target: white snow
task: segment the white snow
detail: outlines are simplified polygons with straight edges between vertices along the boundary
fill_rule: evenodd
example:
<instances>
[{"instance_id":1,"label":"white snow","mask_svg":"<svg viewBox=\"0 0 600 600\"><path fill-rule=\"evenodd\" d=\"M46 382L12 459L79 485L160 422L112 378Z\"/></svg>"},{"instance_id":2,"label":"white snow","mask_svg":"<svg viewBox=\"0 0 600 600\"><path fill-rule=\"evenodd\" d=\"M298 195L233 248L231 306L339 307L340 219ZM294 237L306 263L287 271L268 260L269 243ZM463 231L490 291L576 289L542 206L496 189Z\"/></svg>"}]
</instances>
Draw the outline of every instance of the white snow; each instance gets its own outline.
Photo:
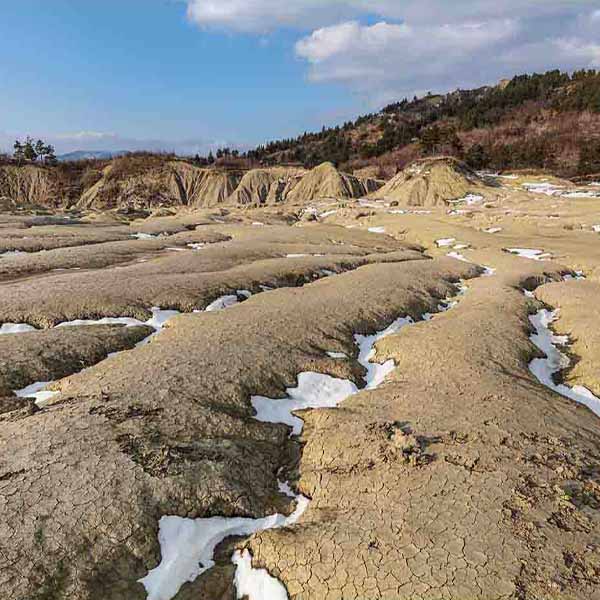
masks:
<instances>
[{"instance_id":1,"label":"white snow","mask_svg":"<svg viewBox=\"0 0 600 600\"><path fill-rule=\"evenodd\" d=\"M501 227L491 227L486 229L483 231L490 234L500 233L499 232L503 230L502 229Z\"/></svg>"},{"instance_id":2,"label":"white snow","mask_svg":"<svg viewBox=\"0 0 600 600\"><path fill-rule=\"evenodd\" d=\"M379 234L385 234L385 228L383 227L372 227L368 228L368 230L369 232Z\"/></svg>"},{"instance_id":3,"label":"white snow","mask_svg":"<svg viewBox=\"0 0 600 600\"><path fill-rule=\"evenodd\" d=\"M13 323L5 323L0 326L0 335L5 334L12 334L36 331L36 328L30 325L22 323L17 324Z\"/></svg>"},{"instance_id":4,"label":"white snow","mask_svg":"<svg viewBox=\"0 0 600 600\"><path fill-rule=\"evenodd\" d=\"M24 398L33 398L38 406L43 406L50 399L60 393L56 391L47 391L46 389L52 382L37 382L15 392L16 396Z\"/></svg>"},{"instance_id":5,"label":"white snow","mask_svg":"<svg viewBox=\"0 0 600 600\"><path fill-rule=\"evenodd\" d=\"M484 200L483 196L475 194L469 194L462 198L457 199L448 201L452 204L457 204L464 203L467 205L473 205L478 203Z\"/></svg>"},{"instance_id":6,"label":"white snow","mask_svg":"<svg viewBox=\"0 0 600 600\"><path fill-rule=\"evenodd\" d=\"M252 396L251 401L256 413L255 419L262 422L279 423L284 423L292 427L292 435L300 435L303 427L303 420L293 415L294 411L306 409L333 408L350 396L358 392L357 387L352 382L318 373L308 372L299 373L297 387L286 389L287 398L283 399L273 399L260 396Z\"/></svg>"},{"instance_id":7,"label":"white snow","mask_svg":"<svg viewBox=\"0 0 600 600\"><path fill-rule=\"evenodd\" d=\"M453 258L460 261L465 262L470 262L461 254L457 252L451 252L447 254L448 257Z\"/></svg>"},{"instance_id":8,"label":"white snow","mask_svg":"<svg viewBox=\"0 0 600 600\"><path fill-rule=\"evenodd\" d=\"M348 358L347 354L346 354L342 352L338 352L328 351L327 354L330 357L336 359L344 359Z\"/></svg>"},{"instance_id":9,"label":"white snow","mask_svg":"<svg viewBox=\"0 0 600 600\"><path fill-rule=\"evenodd\" d=\"M337 213L338 212L337 208L336 210L330 210L322 213L318 215L320 219L321 218L325 218L332 215Z\"/></svg>"},{"instance_id":10,"label":"white snow","mask_svg":"<svg viewBox=\"0 0 600 600\"><path fill-rule=\"evenodd\" d=\"M191 243L187 244L187 246L192 249L198 251L196 250L201 250L205 248L206 244L204 243Z\"/></svg>"},{"instance_id":11,"label":"white snow","mask_svg":"<svg viewBox=\"0 0 600 600\"><path fill-rule=\"evenodd\" d=\"M396 209L387 211L389 214L405 214L408 212L405 210L399 209Z\"/></svg>"},{"instance_id":12,"label":"white snow","mask_svg":"<svg viewBox=\"0 0 600 600\"><path fill-rule=\"evenodd\" d=\"M548 182L527 182L522 184L522 187L526 189L529 192L537 194L542 194L550 196L554 196L561 195L564 189Z\"/></svg>"},{"instance_id":13,"label":"white snow","mask_svg":"<svg viewBox=\"0 0 600 600\"><path fill-rule=\"evenodd\" d=\"M248 299L252 296L252 292L248 290L236 290L236 294L241 297Z\"/></svg>"},{"instance_id":14,"label":"white snow","mask_svg":"<svg viewBox=\"0 0 600 600\"><path fill-rule=\"evenodd\" d=\"M523 248L507 248L507 251L520 257L533 260L540 261L551 259L552 255L542 250Z\"/></svg>"},{"instance_id":15,"label":"white snow","mask_svg":"<svg viewBox=\"0 0 600 600\"><path fill-rule=\"evenodd\" d=\"M223 310L236 304L239 302L238 295L224 295L208 305L205 309L206 312L211 312Z\"/></svg>"},{"instance_id":16,"label":"white snow","mask_svg":"<svg viewBox=\"0 0 600 600\"><path fill-rule=\"evenodd\" d=\"M367 370L365 377L366 389L374 389L383 383L385 378L395 367L395 363L391 359L382 364L372 362L376 355L375 344L382 339L396 333L405 326L415 323L411 317L402 317L397 319L389 326L384 330L372 335L366 336L358 334L354 336L355 342L359 348L358 362Z\"/></svg>"},{"instance_id":17,"label":"white snow","mask_svg":"<svg viewBox=\"0 0 600 600\"><path fill-rule=\"evenodd\" d=\"M568 198L598 198L600 194L596 191L575 191L563 194L562 195L563 197Z\"/></svg>"},{"instance_id":18,"label":"white snow","mask_svg":"<svg viewBox=\"0 0 600 600\"><path fill-rule=\"evenodd\" d=\"M288 600L287 590L280 581L273 577L265 569L252 569L252 557L248 549L242 552L236 551L233 556L232 561L236 568L234 582L237 592L237 598L240 599L246 597L250 600Z\"/></svg>"},{"instance_id":19,"label":"white snow","mask_svg":"<svg viewBox=\"0 0 600 600\"><path fill-rule=\"evenodd\" d=\"M264 226L264 223L260 222L252 222L252 225L255 226Z\"/></svg>"},{"instance_id":20,"label":"white snow","mask_svg":"<svg viewBox=\"0 0 600 600\"><path fill-rule=\"evenodd\" d=\"M546 358L536 358L530 364L530 370L541 383L563 396L582 404L591 409L596 415L600 416L600 398L596 397L591 391L582 386L570 387L564 384L555 384L554 375L568 367L570 363L569 358L556 347L566 345L569 341L568 336L557 336L550 330L550 325L558 319L558 310L552 311L543 309L530 316L530 320L537 333L531 335L531 341L542 351L546 354Z\"/></svg>"},{"instance_id":21,"label":"white snow","mask_svg":"<svg viewBox=\"0 0 600 600\"><path fill-rule=\"evenodd\" d=\"M456 241L456 239L454 238L444 238L440 239L435 241L437 242L435 242L438 247L445 247L453 245Z\"/></svg>"},{"instance_id":22,"label":"white snow","mask_svg":"<svg viewBox=\"0 0 600 600\"><path fill-rule=\"evenodd\" d=\"M597 233L600 233L600 225L596 225L592 226L593 231Z\"/></svg>"},{"instance_id":23,"label":"white snow","mask_svg":"<svg viewBox=\"0 0 600 600\"><path fill-rule=\"evenodd\" d=\"M287 253L286 258L300 258L310 256L307 254L288 254Z\"/></svg>"},{"instance_id":24,"label":"white snow","mask_svg":"<svg viewBox=\"0 0 600 600\"><path fill-rule=\"evenodd\" d=\"M292 495L296 500L296 507L293 513L287 517L277 514L258 519L213 517L209 518L191 519L169 516L162 517L159 523L159 541L161 548L161 563L139 582L146 588L148 600L169 600L175 596L184 583L193 581L204 572L214 566L213 554L215 549L225 538L233 536L247 536L264 530L289 526L296 522L307 508L309 501L306 497ZM244 587L256 585L249 581L251 566L246 565L239 584ZM280 482L280 491L290 496L289 486ZM251 600L263 597L251 597ZM260 577L261 583L265 579Z\"/></svg>"},{"instance_id":25,"label":"white snow","mask_svg":"<svg viewBox=\"0 0 600 600\"><path fill-rule=\"evenodd\" d=\"M140 233L132 234L131 233L131 237L141 240L152 239L159 237L158 235L138 232Z\"/></svg>"}]
</instances>

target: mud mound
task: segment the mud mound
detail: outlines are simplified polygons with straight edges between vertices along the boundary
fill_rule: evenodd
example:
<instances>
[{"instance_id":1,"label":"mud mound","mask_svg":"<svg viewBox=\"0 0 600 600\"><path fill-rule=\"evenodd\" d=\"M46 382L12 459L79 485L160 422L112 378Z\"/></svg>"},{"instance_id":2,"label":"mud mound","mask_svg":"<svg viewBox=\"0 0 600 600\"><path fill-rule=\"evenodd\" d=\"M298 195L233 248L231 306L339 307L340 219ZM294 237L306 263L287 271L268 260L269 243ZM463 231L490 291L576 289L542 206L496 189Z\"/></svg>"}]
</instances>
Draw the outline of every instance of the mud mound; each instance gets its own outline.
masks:
<instances>
[{"instance_id":1,"label":"mud mound","mask_svg":"<svg viewBox=\"0 0 600 600\"><path fill-rule=\"evenodd\" d=\"M11 208L15 205L26 206L58 206L62 203L56 179L47 169L32 165L25 166L8 166L0 167L0 206L5 210L5 205Z\"/></svg>"},{"instance_id":2,"label":"mud mound","mask_svg":"<svg viewBox=\"0 0 600 600\"><path fill-rule=\"evenodd\" d=\"M309 202L321 198L358 198L376 190L378 186L376 180L370 179L362 180L354 176L339 172L332 163L326 162L307 173L287 195L285 200L292 203Z\"/></svg>"},{"instance_id":3,"label":"mud mound","mask_svg":"<svg viewBox=\"0 0 600 600\"><path fill-rule=\"evenodd\" d=\"M461 199L471 194L483 194L492 188L485 181L463 163L455 159L446 157L418 160L399 173L373 195L377 197L397 201L400 205L429 207L444 206Z\"/></svg>"},{"instance_id":4,"label":"mud mound","mask_svg":"<svg viewBox=\"0 0 600 600\"><path fill-rule=\"evenodd\" d=\"M273 203L281 202L305 173L303 169L280 167L262 169L254 169L247 172L240 181L239 185L228 201L233 204L242 205Z\"/></svg>"},{"instance_id":5,"label":"mud mound","mask_svg":"<svg viewBox=\"0 0 600 600\"><path fill-rule=\"evenodd\" d=\"M169 165L172 170L172 176L170 181L172 194L179 198L181 204L185 206L200 207L204 208L211 207L224 202L234 191L240 180L241 175L237 172L219 171L212 169L200 169L184 163L173 163Z\"/></svg>"},{"instance_id":6,"label":"mud mound","mask_svg":"<svg viewBox=\"0 0 600 600\"><path fill-rule=\"evenodd\" d=\"M104 170L102 178L82 195L76 207L82 209L115 209L142 210L184 206L203 207L211 207L222 202L233 193L240 179L240 174L210 169L201 169L183 162L173 161L154 165L148 168L129 171L111 165Z\"/></svg>"}]
</instances>

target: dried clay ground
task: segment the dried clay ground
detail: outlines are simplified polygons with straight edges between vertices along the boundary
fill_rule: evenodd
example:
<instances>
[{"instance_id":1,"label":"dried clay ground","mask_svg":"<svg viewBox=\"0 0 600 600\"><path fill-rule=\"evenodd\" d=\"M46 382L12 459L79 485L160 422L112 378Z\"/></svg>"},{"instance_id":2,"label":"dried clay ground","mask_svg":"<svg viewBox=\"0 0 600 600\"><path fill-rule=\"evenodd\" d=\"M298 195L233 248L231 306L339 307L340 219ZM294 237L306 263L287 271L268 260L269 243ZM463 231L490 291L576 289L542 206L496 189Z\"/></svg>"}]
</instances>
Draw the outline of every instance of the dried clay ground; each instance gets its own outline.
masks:
<instances>
[{"instance_id":1,"label":"dried clay ground","mask_svg":"<svg viewBox=\"0 0 600 600\"><path fill-rule=\"evenodd\" d=\"M131 221L112 213L6 214L0 217L0 597L13 600L185 600L251 598L437 600L600 600L600 418L592 408L561 395L534 377L529 365L545 355L533 344L531 314L559 308L551 327L562 336L565 363L552 382L600 397L600 186L577 187L550 178L514 176L483 186L464 180L460 198L427 195L411 187L417 201L389 192L357 200L321 198L306 206L183 210L175 215ZM159 535L165 516L202 524L210 517L255 519L292 513L304 501L302 515L280 527L218 539L209 564L196 559L195 569L156 588L141 582L165 560L166 538ZM258 419L253 399L258 396L284 402L302 373L322 374L357 387L342 402L295 413L304 423L298 436L287 424ZM400 316L409 324L376 342L372 362L394 366L377 386L364 386L365 369L354 337L383 331ZM267 580L262 592L244 592L232 555L251 557L250 581ZM49 393L43 400L21 391L41 382Z\"/></svg>"}]
</instances>

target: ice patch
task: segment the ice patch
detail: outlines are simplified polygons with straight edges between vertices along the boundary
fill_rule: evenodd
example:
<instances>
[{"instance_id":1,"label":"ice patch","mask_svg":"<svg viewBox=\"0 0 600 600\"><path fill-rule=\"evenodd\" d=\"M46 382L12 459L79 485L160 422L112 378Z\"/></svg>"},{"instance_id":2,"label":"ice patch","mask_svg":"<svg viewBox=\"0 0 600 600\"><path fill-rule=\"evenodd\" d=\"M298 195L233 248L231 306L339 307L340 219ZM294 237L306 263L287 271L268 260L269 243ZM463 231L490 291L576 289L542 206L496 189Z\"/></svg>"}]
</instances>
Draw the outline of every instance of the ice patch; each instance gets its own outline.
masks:
<instances>
[{"instance_id":1,"label":"ice patch","mask_svg":"<svg viewBox=\"0 0 600 600\"><path fill-rule=\"evenodd\" d=\"M273 577L265 569L252 569L252 557L248 549L242 552L238 551L234 553L232 561L236 568L234 582L237 592L237 598L242 598L247 597L251 600L288 600L287 590L280 581Z\"/></svg>"},{"instance_id":2,"label":"ice patch","mask_svg":"<svg viewBox=\"0 0 600 600\"><path fill-rule=\"evenodd\" d=\"M305 496L293 496L296 500L296 508L290 516L275 514L261 519L212 517L212 518L191 519L169 516L162 517L159 523L159 541L161 548L161 563L139 582L146 588L148 600L171 600L186 582L193 582L203 573L216 565L213 558L216 547L225 539L232 536L248 536L261 531L289 526L295 523L305 511L310 501ZM254 590L256 585L248 579L254 579L254 570L250 576L251 567L245 566L240 583L244 588ZM290 496L288 484L280 483L280 490ZM250 598L263 598L267 600L267 597L256 596ZM265 577L260 577L261 582L265 581Z\"/></svg>"},{"instance_id":3,"label":"ice patch","mask_svg":"<svg viewBox=\"0 0 600 600\"><path fill-rule=\"evenodd\" d=\"M299 410L336 407L345 399L358 392L358 388L351 382L319 373L305 372L299 374L297 387L286 389L287 398L280 400L258 396L252 396L251 401L256 413L254 418L262 422L283 423L292 427L292 435L300 435L303 428L303 420L292 413Z\"/></svg>"},{"instance_id":4,"label":"ice patch","mask_svg":"<svg viewBox=\"0 0 600 600\"><path fill-rule=\"evenodd\" d=\"M600 195L599 191L576 191L562 194L563 197L568 198L598 198Z\"/></svg>"},{"instance_id":5,"label":"ice patch","mask_svg":"<svg viewBox=\"0 0 600 600\"><path fill-rule=\"evenodd\" d=\"M0 326L0 335L7 334L12 334L23 333L27 332L36 331L36 328L30 325L22 323L14 324L16 323L5 323Z\"/></svg>"},{"instance_id":6,"label":"ice patch","mask_svg":"<svg viewBox=\"0 0 600 600\"><path fill-rule=\"evenodd\" d=\"M462 198L448 201L452 204L457 204L464 203L467 205L472 205L477 204L484 200L483 196L475 194L469 194Z\"/></svg>"},{"instance_id":7,"label":"ice patch","mask_svg":"<svg viewBox=\"0 0 600 600\"><path fill-rule=\"evenodd\" d=\"M337 213L338 212L337 208L336 210L330 210L322 213L318 215L320 219L321 218L325 218L332 215Z\"/></svg>"},{"instance_id":8,"label":"ice patch","mask_svg":"<svg viewBox=\"0 0 600 600\"><path fill-rule=\"evenodd\" d=\"M466 259L462 254L453 251L453 252L448 253L447 256L463 262L471 262Z\"/></svg>"},{"instance_id":9,"label":"ice patch","mask_svg":"<svg viewBox=\"0 0 600 600\"><path fill-rule=\"evenodd\" d=\"M596 397L591 391L582 386L570 387L564 384L555 384L554 375L569 367L570 359L560 351L557 346L565 346L569 341L568 336L557 336L550 330L550 325L558 319L558 310L552 311L544 309L529 317L532 324L536 331L530 338L534 345L546 354L546 358L536 358L530 364L529 369L541 383L561 395L584 405L591 409L596 415L600 416L600 398Z\"/></svg>"},{"instance_id":10,"label":"ice patch","mask_svg":"<svg viewBox=\"0 0 600 600\"><path fill-rule=\"evenodd\" d=\"M139 232L140 233L131 234L131 237L141 240L155 239L155 238L159 237L158 235Z\"/></svg>"},{"instance_id":11,"label":"ice patch","mask_svg":"<svg viewBox=\"0 0 600 600\"><path fill-rule=\"evenodd\" d=\"M36 404L41 407L45 404L53 397L59 394L61 392L53 391L47 391L46 388L54 382L37 382L15 392L15 396L34 399Z\"/></svg>"},{"instance_id":12,"label":"ice patch","mask_svg":"<svg viewBox=\"0 0 600 600\"><path fill-rule=\"evenodd\" d=\"M205 309L206 312L213 312L223 310L232 306L239 303L239 299L237 295L224 295L208 305Z\"/></svg>"},{"instance_id":13,"label":"ice patch","mask_svg":"<svg viewBox=\"0 0 600 600\"><path fill-rule=\"evenodd\" d=\"M542 250L523 248L506 248L507 251L520 257L532 260L541 261L552 259L552 255Z\"/></svg>"},{"instance_id":14,"label":"ice patch","mask_svg":"<svg viewBox=\"0 0 600 600\"><path fill-rule=\"evenodd\" d=\"M551 196L557 196L562 194L563 188L552 184L548 182L527 182L522 184L522 187L526 189L529 192L536 194L541 194Z\"/></svg>"}]
</instances>

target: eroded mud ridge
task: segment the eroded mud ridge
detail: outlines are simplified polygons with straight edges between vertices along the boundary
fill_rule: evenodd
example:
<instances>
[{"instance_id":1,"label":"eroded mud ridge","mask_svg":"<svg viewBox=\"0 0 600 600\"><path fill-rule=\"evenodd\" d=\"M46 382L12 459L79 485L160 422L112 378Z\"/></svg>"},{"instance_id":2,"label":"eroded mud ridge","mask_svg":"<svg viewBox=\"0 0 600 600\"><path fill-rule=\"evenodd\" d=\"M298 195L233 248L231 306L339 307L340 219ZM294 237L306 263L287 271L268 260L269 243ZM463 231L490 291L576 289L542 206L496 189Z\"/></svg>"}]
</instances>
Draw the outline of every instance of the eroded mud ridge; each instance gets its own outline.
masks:
<instances>
[{"instance_id":1,"label":"eroded mud ridge","mask_svg":"<svg viewBox=\"0 0 600 600\"><path fill-rule=\"evenodd\" d=\"M421 165L365 198L334 198L297 183L293 208L191 210L136 221L111 213L80 213L77 218L9 216L1 223L0 294L0 589L3 597L20 600L322 599L479 600L600 599L600 422L595 411L600 397L598 283L600 250L589 193L560 182L561 194L540 194L534 180L473 174L442 163ZM248 175L239 196L242 203L258 184ZM311 204L300 203L305 187Z\"/></svg>"}]
</instances>

